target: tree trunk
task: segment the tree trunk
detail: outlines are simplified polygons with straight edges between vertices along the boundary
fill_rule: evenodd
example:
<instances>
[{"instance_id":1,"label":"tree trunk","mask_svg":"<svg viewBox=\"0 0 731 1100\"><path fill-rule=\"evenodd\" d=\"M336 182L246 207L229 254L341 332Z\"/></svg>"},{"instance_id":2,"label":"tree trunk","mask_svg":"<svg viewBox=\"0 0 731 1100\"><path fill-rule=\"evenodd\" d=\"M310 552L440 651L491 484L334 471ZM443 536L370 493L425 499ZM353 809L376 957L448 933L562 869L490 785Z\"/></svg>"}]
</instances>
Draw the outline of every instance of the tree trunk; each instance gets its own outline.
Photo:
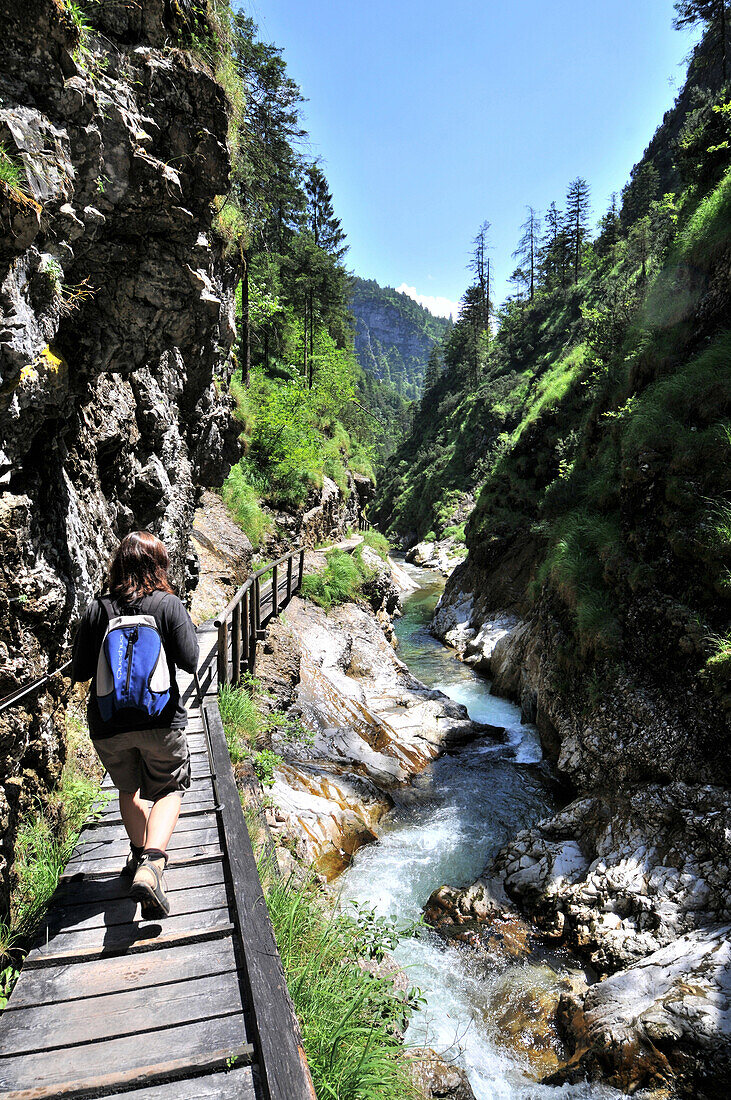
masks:
<instances>
[{"instance_id":1,"label":"tree trunk","mask_svg":"<svg viewBox=\"0 0 731 1100\"><path fill-rule=\"evenodd\" d=\"M310 367L309 388L312 389L314 378L314 322L313 293L310 289L309 296L309 355Z\"/></svg>"},{"instance_id":2,"label":"tree trunk","mask_svg":"<svg viewBox=\"0 0 731 1100\"><path fill-rule=\"evenodd\" d=\"M726 33L726 0L719 0L721 45L722 55L722 74L723 84L725 85L727 81L727 56Z\"/></svg>"},{"instance_id":3,"label":"tree trunk","mask_svg":"<svg viewBox=\"0 0 731 1100\"><path fill-rule=\"evenodd\" d=\"M249 258L242 246L240 249L241 263L241 325L239 355L243 383L247 388L250 384L251 362L250 306L249 297Z\"/></svg>"}]
</instances>

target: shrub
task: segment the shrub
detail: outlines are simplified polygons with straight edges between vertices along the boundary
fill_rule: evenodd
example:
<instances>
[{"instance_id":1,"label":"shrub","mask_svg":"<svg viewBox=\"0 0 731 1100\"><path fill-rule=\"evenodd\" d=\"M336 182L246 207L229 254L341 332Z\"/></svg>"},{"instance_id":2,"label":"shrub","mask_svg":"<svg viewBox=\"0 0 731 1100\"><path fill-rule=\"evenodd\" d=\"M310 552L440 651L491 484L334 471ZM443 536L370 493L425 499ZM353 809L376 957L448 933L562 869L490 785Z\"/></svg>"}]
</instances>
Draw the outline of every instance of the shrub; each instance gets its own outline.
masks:
<instances>
[{"instance_id":1,"label":"shrub","mask_svg":"<svg viewBox=\"0 0 731 1100\"><path fill-rule=\"evenodd\" d=\"M391 548L388 539L379 531L373 529L366 531L363 535L363 545L367 546L374 550L384 561L388 558Z\"/></svg>"}]
</instances>

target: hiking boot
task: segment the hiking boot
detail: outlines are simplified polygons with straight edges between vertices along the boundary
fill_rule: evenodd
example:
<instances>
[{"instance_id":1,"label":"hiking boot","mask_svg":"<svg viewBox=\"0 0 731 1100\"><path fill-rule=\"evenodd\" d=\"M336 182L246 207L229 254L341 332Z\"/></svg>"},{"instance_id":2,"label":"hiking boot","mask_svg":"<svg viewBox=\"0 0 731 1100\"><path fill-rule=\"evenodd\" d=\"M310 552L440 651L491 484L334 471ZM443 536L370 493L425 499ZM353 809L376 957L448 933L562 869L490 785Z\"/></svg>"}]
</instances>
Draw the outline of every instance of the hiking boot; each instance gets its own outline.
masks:
<instances>
[{"instance_id":1,"label":"hiking boot","mask_svg":"<svg viewBox=\"0 0 731 1100\"><path fill-rule=\"evenodd\" d=\"M130 891L130 897L140 902L142 915L145 919L165 917L170 913L170 903L164 888L163 875L167 862L167 856L161 853L153 858L146 851L141 857Z\"/></svg>"},{"instance_id":2,"label":"hiking boot","mask_svg":"<svg viewBox=\"0 0 731 1100\"><path fill-rule=\"evenodd\" d=\"M133 878L138 868L144 849L140 847L130 844L130 849L125 864L120 873L124 877Z\"/></svg>"}]
</instances>

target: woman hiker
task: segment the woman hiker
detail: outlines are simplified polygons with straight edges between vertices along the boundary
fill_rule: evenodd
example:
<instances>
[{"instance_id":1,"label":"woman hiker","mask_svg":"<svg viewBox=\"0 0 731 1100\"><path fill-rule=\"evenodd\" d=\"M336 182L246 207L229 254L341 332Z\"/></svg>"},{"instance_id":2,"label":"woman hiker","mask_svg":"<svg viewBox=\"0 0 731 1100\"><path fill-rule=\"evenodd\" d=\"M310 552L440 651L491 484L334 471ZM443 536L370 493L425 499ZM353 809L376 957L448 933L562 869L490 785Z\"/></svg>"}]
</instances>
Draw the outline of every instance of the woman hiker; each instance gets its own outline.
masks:
<instances>
[{"instance_id":1,"label":"woman hiker","mask_svg":"<svg viewBox=\"0 0 731 1100\"><path fill-rule=\"evenodd\" d=\"M176 679L176 667L192 674L198 665L198 641L193 623L181 600L174 594L167 577L169 558L165 545L151 533L140 531L129 534L120 543L109 569L109 592L89 603L78 628L73 651L72 680L92 681L87 710L89 730L95 748L119 794L120 813L130 841L130 851L122 874L133 878L129 895L140 902L144 918L166 916L170 908L163 881L167 847L179 817L182 795L190 785L190 757L186 733L187 713L180 700Z\"/></svg>"}]
</instances>

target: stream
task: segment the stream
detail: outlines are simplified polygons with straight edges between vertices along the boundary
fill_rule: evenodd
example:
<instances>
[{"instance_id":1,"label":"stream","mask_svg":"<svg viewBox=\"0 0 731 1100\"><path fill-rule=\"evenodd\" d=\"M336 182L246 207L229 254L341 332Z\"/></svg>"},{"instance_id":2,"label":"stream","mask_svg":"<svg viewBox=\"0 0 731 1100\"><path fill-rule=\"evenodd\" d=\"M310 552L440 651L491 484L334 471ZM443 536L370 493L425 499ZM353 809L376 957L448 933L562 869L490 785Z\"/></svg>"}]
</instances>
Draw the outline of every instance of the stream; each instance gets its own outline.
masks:
<instances>
[{"instance_id":1,"label":"stream","mask_svg":"<svg viewBox=\"0 0 731 1100\"><path fill-rule=\"evenodd\" d=\"M456 658L455 654L429 633L428 626L445 581L440 575L401 562L421 588L404 598L403 617L396 622L400 657L419 679L466 706L472 719L506 727L508 738L504 744L482 739L439 758L412 783L418 795L398 804L383 822L379 841L359 851L339 882L343 906L352 900L398 920L400 927L417 921L432 891L445 884L460 888L472 883L509 838L554 811L551 785L535 727L521 723L519 707L490 693L490 683ZM543 1086L535 1081L556 1066L561 1041L541 1024L540 1004L553 996L559 983L577 972L576 961L558 951L495 963L467 947L450 945L437 933L427 929L417 936L402 938L393 954L427 1002L412 1017L405 1039L410 1046L429 1046L466 1069L476 1100L603 1100L620 1094L601 1085Z\"/></svg>"}]
</instances>

